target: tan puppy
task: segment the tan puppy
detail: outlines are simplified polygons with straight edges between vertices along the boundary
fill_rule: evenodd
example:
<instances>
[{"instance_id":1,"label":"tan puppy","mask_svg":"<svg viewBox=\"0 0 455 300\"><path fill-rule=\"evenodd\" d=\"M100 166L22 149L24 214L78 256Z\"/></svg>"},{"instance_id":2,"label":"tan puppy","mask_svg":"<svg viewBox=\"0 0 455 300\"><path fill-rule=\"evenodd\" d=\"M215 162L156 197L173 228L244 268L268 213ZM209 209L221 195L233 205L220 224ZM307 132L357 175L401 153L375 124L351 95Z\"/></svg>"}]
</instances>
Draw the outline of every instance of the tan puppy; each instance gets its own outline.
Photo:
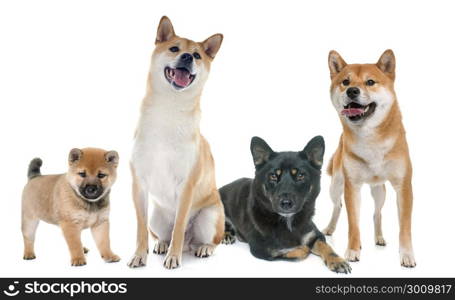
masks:
<instances>
[{"instance_id":1,"label":"tan puppy","mask_svg":"<svg viewBox=\"0 0 455 300\"><path fill-rule=\"evenodd\" d=\"M137 237L137 250L128 265L132 267L145 266L148 252L148 232L147 227L149 194L153 204L150 222L150 230L153 237L158 240L153 253L166 254L164 265L168 269L176 268L181 264L182 250L191 249L197 257L209 257L221 240L224 232L224 210L216 187L214 165L209 145L200 133L200 97L209 73L211 64L221 45L222 35L217 33L200 43L176 36L172 25L168 17L163 17L159 25L147 83L147 91L143 101L141 114L135 137L135 141L131 161L131 166L133 181L133 196L138 220Z\"/></svg>"},{"instance_id":2,"label":"tan puppy","mask_svg":"<svg viewBox=\"0 0 455 300\"><path fill-rule=\"evenodd\" d=\"M412 267L416 265L414 257L411 236L411 218L413 199L411 179L412 179L412 168L404 129L401 119L401 114L394 90L395 68L395 58L392 50L386 50L376 64L347 64L337 52L331 51L329 55L329 65L332 82L331 87L331 99L341 121L343 130L338 147L327 169L332 178L330 191L334 207L332 218L324 233L330 235L334 232L341 208L341 195L344 193L349 225L349 239L346 257L349 261L359 261L361 247L359 226L360 192L361 187L364 183L369 184L375 203L374 223L376 244L381 246L385 245L381 227L381 212L385 199L385 182L389 181L396 190L400 229L399 237L401 265L407 267Z\"/></svg>"},{"instance_id":3,"label":"tan puppy","mask_svg":"<svg viewBox=\"0 0 455 300\"><path fill-rule=\"evenodd\" d=\"M71 256L71 265L76 266L86 265L86 259L84 254L88 251L81 243L81 231L86 228L90 228L102 258L107 262L116 262L121 259L111 251L110 247L109 230L109 196L110 190L116 179L116 170L118 163L118 154L114 151L107 152L101 149L88 148L84 149L72 149L69 155L69 171L65 174L41 176L40 169L42 163L41 159L37 158L31 161L28 172L29 180L24 189L22 199L22 230L24 241L24 260L35 259L34 244L36 230L40 220L60 226L67 243Z\"/></svg>"}]
</instances>

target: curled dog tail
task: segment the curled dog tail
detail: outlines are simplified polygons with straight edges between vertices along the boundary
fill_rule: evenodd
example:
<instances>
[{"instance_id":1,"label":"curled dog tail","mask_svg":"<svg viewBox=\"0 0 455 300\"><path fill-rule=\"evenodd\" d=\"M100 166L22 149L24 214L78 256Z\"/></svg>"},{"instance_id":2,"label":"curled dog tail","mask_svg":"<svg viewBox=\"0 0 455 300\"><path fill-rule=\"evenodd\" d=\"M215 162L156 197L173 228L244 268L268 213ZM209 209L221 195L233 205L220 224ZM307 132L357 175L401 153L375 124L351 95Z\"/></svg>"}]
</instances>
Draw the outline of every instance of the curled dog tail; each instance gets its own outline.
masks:
<instances>
[{"instance_id":1,"label":"curled dog tail","mask_svg":"<svg viewBox=\"0 0 455 300\"><path fill-rule=\"evenodd\" d=\"M41 176L41 172L40 169L42 165L43 161L39 158L35 158L30 162L27 175L29 180L30 180L36 177Z\"/></svg>"}]
</instances>

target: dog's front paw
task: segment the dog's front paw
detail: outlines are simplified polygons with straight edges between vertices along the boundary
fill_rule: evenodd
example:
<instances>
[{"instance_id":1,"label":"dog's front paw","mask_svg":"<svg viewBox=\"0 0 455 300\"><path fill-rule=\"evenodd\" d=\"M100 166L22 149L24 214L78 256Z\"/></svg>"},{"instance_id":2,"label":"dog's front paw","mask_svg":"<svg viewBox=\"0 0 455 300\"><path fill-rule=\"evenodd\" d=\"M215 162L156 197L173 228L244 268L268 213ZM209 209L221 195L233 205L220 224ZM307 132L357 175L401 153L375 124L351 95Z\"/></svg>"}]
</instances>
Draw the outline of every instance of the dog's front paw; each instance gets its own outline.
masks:
<instances>
[{"instance_id":1,"label":"dog's front paw","mask_svg":"<svg viewBox=\"0 0 455 300\"><path fill-rule=\"evenodd\" d=\"M147 256L147 252L142 252L144 253L136 253L130 260L127 265L131 268L143 267L146 266Z\"/></svg>"},{"instance_id":2,"label":"dog's front paw","mask_svg":"<svg viewBox=\"0 0 455 300\"><path fill-rule=\"evenodd\" d=\"M165 258L163 264L165 268L170 269L174 269L180 267L181 263L181 255L172 254L169 251Z\"/></svg>"},{"instance_id":3,"label":"dog's front paw","mask_svg":"<svg viewBox=\"0 0 455 300\"><path fill-rule=\"evenodd\" d=\"M323 230L322 231L323 234L329 236L331 236L335 230L335 229L329 226L327 227Z\"/></svg>"},{"instance_id":4,"label":"dog's front paw","mask_svg":"<svg viewBox=\"0 0 455 300\"><path fill-rule=\"evenodd\" d=\"M26 260L32 260L36 258L35 254L32 252L28 252L24 253L23 259Z\"/></svg>"},{"instance_id":5,"label":"dog's front paw","mask_svg":"<svg viewBox=\"0 0 455 300\"><path fill-rule=\"evenodd\" d=\"M326 266L332 271L338 273L342 273L346 274L350 273L352 269L351 268L348 262L344 259L336 255L337 256L332 256L326 261L325 262Z\"/></svg>"},{"instance_id":6,"label":"dog's front paw","mask_svg":"<svg viewBox=\"0 0 455 300\"><path fill-rule=\"evenodd\" d=\"M205 258L210 256L213 254L215 247L215 246L207 244L206 244L199 246L195 253L195 256L201 258Z\"/></svg>"},{"instance_id":7,"label":"dog's front paw","mask_svg":"<svg viewBox=\"0 0 455 300\"><path fill-rule=\"evenodd\" d=\"M223 236L222 243L228 245L232 244L236 242L236 238L235 235L229 232L225 232Z\"/></svg>"},{"instance_id":8,"label":"dog's front paw","mask_svg":"<svg viewBox=\"0 0 455 300\"><path fill-rule=\"evenodd\" d=\"M122 259L119 256L113 253L110 253L110 254L103 256L102 257L105 262L110 263L118 262Z\"/></svg>"},{"instance_id":9,"label":"dog's front paw","mask_svg":"<svg viewBox=\"0 0 455 300\"><path fill-rule=\"evenodd\" d=\"M386 246L386 242L384 238L381 236L376 236L375 238L375 242L377 246Z\"/></svg>"},{"instance_id":10,"label":"dog's front paw","mask_svg":"<svg viewBox=\"0 0 455 300\"><path fill-rule=\"evenodd\" d=\"M71 266L82 266L86 265L86 261L85 257L76 257L71 259Z\"/></svg>"},{"instance_id":11,"label":"dog's front paw","mask_svg":"<svg viewBox=\"0 0 455 300\"><path fill-rule=\"evenodd\" d=\"M168 250L169 244L167 242L163 241L158 241L155 245L153 251L154 254L166 254Z\"/></svg>"},{"instance_id":12,"label":"dog's front paw","mask_svg":"<svg viewBox=\"0 0 455 300\"><path fill-rule=\"evenodd\" d=\"M400 256L401 266L409 268L412 268L416 266L416 262L414 256L415 255L411 252L400 252Z\"/></svg>"},{"instance_id":13,"label":"dog's front paw","mask_svg":"<svg viewBox=\"0 0 455 300\"><path fill-rule=\"evenodd\" d=\"M360 260L360 250L348 249L347 249L345 253L345 257L348 261L352 262L356 262Z\"/></svg>"}]
</instances>

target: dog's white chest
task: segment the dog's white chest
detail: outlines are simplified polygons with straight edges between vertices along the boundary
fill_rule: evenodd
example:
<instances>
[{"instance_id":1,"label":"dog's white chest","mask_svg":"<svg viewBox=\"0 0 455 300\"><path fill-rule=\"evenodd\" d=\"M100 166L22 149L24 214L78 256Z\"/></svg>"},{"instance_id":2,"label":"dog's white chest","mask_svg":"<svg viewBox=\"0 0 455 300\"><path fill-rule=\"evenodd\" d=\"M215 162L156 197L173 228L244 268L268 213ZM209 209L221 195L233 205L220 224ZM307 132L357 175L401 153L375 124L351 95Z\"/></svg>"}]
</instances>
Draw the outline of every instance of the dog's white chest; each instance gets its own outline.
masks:
<instances>
[{"instance_id":1,"label":"dog's white chest","mask_svg":"<svg viewBox=\"0 0 455 300\"><path fill-rule=\"evenodd\" d=\"M102 211L94 212L89 212L85 210L79 210L72 213L72 220L82 225L83 228L88 228L92 227L97 224L99 224L103 222L109 218L109 210L107 209L103 209Z\"/></svg>"},{"instance_id":2,"label":"dog's white chest","mask_svg":"<svg viewBox=\"0 0 455 300\"><path fill-rule=\"evenodd\" d=\"M361 161L357 161L351 158L348 162L353 175L362 181L374 184L375 183L383 183L388 177L389 169L389 161L386 160L386 156L394 145L396 139L388 139L378 143L369 143L368 141L364 141L352 144L351 150Z\"/></svg>"},{"instance_id":3,"label":"dog's white chest","mask_svg":"<svg viewBox=\"0 0 455 300\"><path fill-rule=\"evenodd\" d=\"M148 111L144 112L142 116L139 124L132 155L132 161L137 177L146 187L148 191L159 205L174 210L177 206L178 198L195 163L197 154L197 141L195 137L195 131L198 125L196 120L191 115L159 109L154 109L151 107Z\"/></svg>"}]
</instances>

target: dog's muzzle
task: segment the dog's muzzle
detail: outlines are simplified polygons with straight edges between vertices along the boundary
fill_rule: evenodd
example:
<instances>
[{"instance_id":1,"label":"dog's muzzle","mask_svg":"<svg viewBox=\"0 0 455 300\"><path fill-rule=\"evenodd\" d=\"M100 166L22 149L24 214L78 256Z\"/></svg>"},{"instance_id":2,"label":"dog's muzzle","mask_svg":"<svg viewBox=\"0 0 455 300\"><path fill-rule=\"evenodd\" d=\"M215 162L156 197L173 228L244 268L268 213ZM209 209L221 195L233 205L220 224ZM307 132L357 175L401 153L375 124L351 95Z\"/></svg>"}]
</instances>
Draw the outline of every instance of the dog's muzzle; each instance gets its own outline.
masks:
<instances>
[{"instance_id":1,"label":"dog's muzzle","mask_svg":"<svg viewBox=\"0 0 455 300\"><path fill-rule=\"evenodd\" d=\"M83 197L89 200L93 200L98 198L103 194L104 190L102 186L90 184L88 184L83 187L80 188L80 192Z\"/></svg>"},{"instance_id":2,"label":"dog's muzzle","mask_svg":"<svg viewBox=\"0 0 455 300\"><path fill-rule=\"evenodd\" d=\"M194 59L192 55L188 53L183 53L180 57L175 67L173 68L169 67L169 66L165 68L164 73L165 77L170 84L176 89L181 89L186 88L190 86L194 80L197 74L192 74L193 70L193 61Z\"/></svg>"},{"instance_id":3,"label":"dog's muzzle","mask_svg":"<svg viewBox=\"0 0 455 300\"><path fill-rule=\"evenodd\" d=\"M278 196L277 209L279 214L291 214L295 213L297 208L296 202L296 198L293 194L285 193Z\"/></svg>"},{"instance_id":4,"label":"dog's muzzle","mask_svg":"<svg viewBox=\"0 0 455 300\"><path fill-rule=\"evenodd\" d=\"M351 121L358 121L364 119L365 119L371 115L372 115L375 110L376 106L376 102L372 102L366 105L361 104L356 101L351 101L351 102L344 106L341 112L341 114L345 116Z\"/></svg>"}]
</instances>

